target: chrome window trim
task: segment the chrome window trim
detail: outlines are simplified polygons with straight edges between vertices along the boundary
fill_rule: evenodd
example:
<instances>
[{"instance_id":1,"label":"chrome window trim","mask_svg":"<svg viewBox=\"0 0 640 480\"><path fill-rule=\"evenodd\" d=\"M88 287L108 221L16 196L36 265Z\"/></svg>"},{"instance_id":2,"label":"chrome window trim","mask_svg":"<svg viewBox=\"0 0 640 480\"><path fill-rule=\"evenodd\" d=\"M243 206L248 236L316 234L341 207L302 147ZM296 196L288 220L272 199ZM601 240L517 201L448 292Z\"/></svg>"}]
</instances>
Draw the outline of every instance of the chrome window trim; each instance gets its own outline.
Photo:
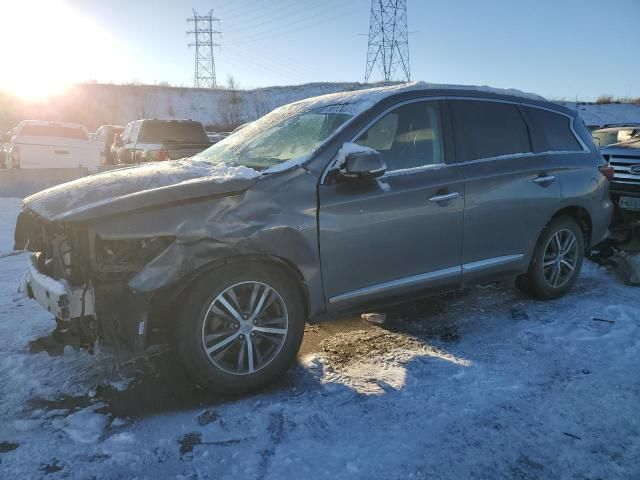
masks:
<instances>
[{"instance_id":1,"label":"chrome window trim","mask_svg":"<svg viewBox=\"0 0 640 480\"><path fill-rule=\"evenodd\" d=\"M424 166L393 170L387 171L379 178L381 179L408 174L418 173L424 171L444 168L452 166L454 164L438 163L439 164L424 165Z\"/></svg>"},{"instance_id":2,"label":"chrome window trim","mask_svg":"<svg viewBox=\"0 0 640 480\"><path fill-rule=\"evenodd\" d=\"M485 157L477 159L450 163L443 163L428 165L406 169L391 170L386 172L380 179L406 174L417 173L435 168L441 168L472 163L491 161L499 159L510 159L516 157L529 157L539 155L548 155L586 153L592 153L574 129L574 117L569 114L546 107L532 104L527 102L527 99L517 100L513 100L495 99L483 97L474 97L455 95L447 95L445 96L420 97L418 98L405 100L389 107L376 116L355 134L349 141L352 143L368 129L385 115L395 109L408 104L425 101L456 100L471 100L509 104L513 105L539 109L568 118L570 129L574 137L579 143L583 150L569 150L538 152L524 152L504 155L493 157ZM327 166L323 172L320 180L320 184L324 185L327 175L334 167L337 162L335 157ZM522 119L528 127L526 119Z\"/></svg>"},{"instance_id":3,"label":"chrome window trim","mask_svg":"<svg viewBox=\"0 0 640 480\"><path fill-rule=\"evenodd\" d=\"M389 281L376 284L340 294L329 298L329 303L332 304L353 299L380 293L400 287L415 285L427 281L448 278L460 274L464 275L465 272L476 272L485 269L517 262L524 258L524 254L513 254L489 258L460 265L446 268Z\"/></svg>"},{"instance_id":4,"label":"chrome window trim","mask_svg":"<svg viewBox=\"0 0 640 480\"><path fill-rule=\"evenodd\" d=\"M416 167L408 169L400 169L387 172L379 178L381 180L388 177L392 177L401 175L421 172L427 170L452 167L460 165L474 164L500 160L510 160L516 158L528 158L543 155L564 155L582 153L577 151L547 151L535 153L533 152L511 154L494 157L487 157L475 160L470 160L447 164L440 164L428 165L421 167Z\"/></svg>"},{"instance_id":5,"label":"chrome window trim","mask_svg":"<svg viewBox=\"0 0 640 480\"><path fill-rule=\"evenodd\" d=\"M584 152L572 151L547 151L536 153L532 152L511 154L493 157L487 157L475 160L470 160L458 162L447 166L460 165L473 164L486 162L498 160L507 160L517 158L526 158L533 157L541 155L566 155L571 154L582 153Z\"/></svg>"}]
</instances>

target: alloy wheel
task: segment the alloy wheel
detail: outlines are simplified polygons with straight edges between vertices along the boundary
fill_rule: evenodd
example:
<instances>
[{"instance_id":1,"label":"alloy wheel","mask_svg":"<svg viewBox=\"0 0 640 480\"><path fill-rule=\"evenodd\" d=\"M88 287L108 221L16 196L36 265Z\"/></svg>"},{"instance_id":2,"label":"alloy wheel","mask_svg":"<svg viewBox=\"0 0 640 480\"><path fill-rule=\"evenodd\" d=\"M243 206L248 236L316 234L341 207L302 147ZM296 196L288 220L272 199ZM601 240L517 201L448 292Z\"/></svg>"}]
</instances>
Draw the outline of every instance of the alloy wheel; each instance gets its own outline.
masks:
<instances>
[{"instance_id":1,"label":"alloy wheel","mask_svg":"<svg viewBox=\"0 0 640 480\"><path fill-rule=\"evenodd\" d=\"M202 343L209 360L218 368L230 374L241 375L253 374L266 366L277 356L285 341L288 330L288 315L285 303L277 291L265 283L254 281L247 281L232 285L217 295L206 311L202 329Z\"/></svg>"},{"instance_id":2,"label":"alloy wheel","mask_svg":"<svg viewBox=\"0 0 640 480\"><path fill-rule=\"evenodd\" d=\"M560 288L568 282L574 273L579 258L578 243L575 234L571 231L567 229L561 229L554 233L548 241L544 251L543 260L543 271L546 282L553 288Z\"/></svg>"}]
</instances>

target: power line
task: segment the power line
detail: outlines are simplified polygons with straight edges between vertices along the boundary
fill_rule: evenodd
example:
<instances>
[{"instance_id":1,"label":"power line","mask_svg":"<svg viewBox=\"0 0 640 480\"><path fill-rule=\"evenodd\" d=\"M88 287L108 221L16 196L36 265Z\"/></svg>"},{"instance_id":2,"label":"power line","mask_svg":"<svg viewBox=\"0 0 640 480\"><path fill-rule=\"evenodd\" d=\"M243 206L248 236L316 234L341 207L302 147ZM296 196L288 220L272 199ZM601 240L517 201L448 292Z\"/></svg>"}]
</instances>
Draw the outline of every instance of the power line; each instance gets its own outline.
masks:
<instances>
[{"instance_id":1,"label":"power line","mask_svg":"<svg viewBox=\"0 0 640 480\"><path fill-rule=\"evenodd\" d=\"M247 24L247 28L253 31L258 31L260 27L273 24L275 21L284 20L285 26L297 23L300 15L305 16L313 15L313 10L322 10L327 9L327 5L323 3L319 3L311 5L312 6L301 4L295 5L286 9L285 11L279 12L277 10L273 10L267 15L261 18L259 22L250 22Z\"/></svg>"},{"instance_id":2,"label":"power line","mask_svg":"<svg viewBox=\"0 0 640 480\"><path fill-rule=\"evenodd\" d=\"M294 22L288 22L283 26L277 24L263 31L253 31L251 35L246 36L242 43L247 43L258 42L263 40L277 37L302 30L321 25L335 19L345 17L358 10L358 6L353 6L346 10L342 11L337 7L326 11L301 17Z\"/></svg>"},{"instance_id":3,"label":"power line","mask_svg":"<svg viewBox=\"0 0 640 480\"><path fill-rule=\"evenodd\" d=\"M195 56L194 87L199 88L214 88L217 86L215 64L214 47L222 46L214 42L214 35L218 35L222 32L213 29L214 22L219 26L220 19L213 17L213 10L210 10L207 15L199 15L194 8L193 13L193 17L187 19L187 22L193 22L194 26L193 30L186 32L190 35L194 35L194 42L188 44L189 47L195 47Z\"/></svg>"},{"instance_id":4,"label":"power line","mask_svg":"<svg viewBox=\"0 0 640 480\"><path fill-rule=\"evenodd\" d=\"M272 40L295 31L306 29L311 25L316 26L337 18L344 17L352 13L357 7L352 5L352 8L342 12L335 12L344 4L339 4L328 10L318 15L310 15L295 19L291 19L288 14L272 19L274 21L282 19L286 21L286 25L273 25L262 31L253 31L248 35L229 25L225 25L225 30L232 34L226 43L225 58L231 51L238 50L244 60L251 58L251 66L270 71L280 77L292 79L296 77L300 80L309 72L302 67L292 58L286 55L279 54L276 60L272 55L272 51L267 47L263 47L261 43L265 40ZM250 44L250 48L246 49L240 46ZM326 8L326 4L320 6ZM328 19L325 15L330 14Z\"/></svg>"},{"instance_id":5,"label":"power line","mask_svg":"<svg viewBox=\"0 0 640 480\"><path fill-rule=\"evenodd\" d=\"M407 21L406 0L371 0L370 25L368 39L367 61L365 72L365 82L368 82L374 67L378 66L387 84L394 80L396 72L400 69L404 80L410 81L409 47Z\"/></svg>"},{"instance_id":6,"label":"power line","mask_svg":"<svg viewBox=\"0 0 640 480\"><path fill-rule=\"evenodd\" d=\"M267 18L280 8L281 9L286 9L299 4L299 0L273 0L268 3L269 10L266 14L259 6L253 5L250 6L245 4L245 8L234 11L233 9L229 12L228 10L224 10L225 14L221 16L221 20L226 21L233 19L237 19L241 18L245 20L249 19L251 21ZM223 8L228 8L228 4L225 4ZM220 13L220 8L218 10Z\"/></svg>"}]
</instances>

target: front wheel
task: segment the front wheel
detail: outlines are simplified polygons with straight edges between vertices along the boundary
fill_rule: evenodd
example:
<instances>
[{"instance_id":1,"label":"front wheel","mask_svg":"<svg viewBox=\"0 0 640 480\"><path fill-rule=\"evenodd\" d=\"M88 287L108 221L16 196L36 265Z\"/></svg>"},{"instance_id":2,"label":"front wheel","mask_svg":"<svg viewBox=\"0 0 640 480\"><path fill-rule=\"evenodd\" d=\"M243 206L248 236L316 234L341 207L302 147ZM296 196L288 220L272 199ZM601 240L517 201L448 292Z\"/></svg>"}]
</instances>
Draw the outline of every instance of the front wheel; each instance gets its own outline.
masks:
<instances>
[{"instance_id":1,"label":"front wheel","mask_svg":"<svg viewBox=\"0 0 640 480\"><path fill-rule=\"evenodd\" d=\"M299 288L284 270L268 264L244 263L224 266L200 278L193 287L185 303L177 330L177 349L188 374L199 384L213 391L229 393L241 393L261 388L288 369L295 360L304 332L305 312Z\"/></svg>"},{"instance_id":2,"label":"front wheel","mask_svg":"<svg viewBox=\"0 0 640 480\"><path fill-rule=\"evenodd\" d=\"M572 217L562 216L551 221L543 231L536 245L529 268L527 273L518 279L517 284L520 289L540 299L555 299L564 295L570 290L577 279L584 259L584 235L578 224Z\"/></svg>"}]
</instances>

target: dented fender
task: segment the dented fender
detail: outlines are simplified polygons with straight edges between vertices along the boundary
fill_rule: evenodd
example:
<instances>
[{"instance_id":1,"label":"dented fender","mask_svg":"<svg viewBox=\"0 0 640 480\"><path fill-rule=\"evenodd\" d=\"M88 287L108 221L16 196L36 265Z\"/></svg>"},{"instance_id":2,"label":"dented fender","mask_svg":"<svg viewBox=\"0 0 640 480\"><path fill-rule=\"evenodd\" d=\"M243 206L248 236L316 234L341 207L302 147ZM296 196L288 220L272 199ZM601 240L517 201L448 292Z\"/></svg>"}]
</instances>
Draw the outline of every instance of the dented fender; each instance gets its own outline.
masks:
<instances>
[{"instance_id":1,"label":"dented fender","mask_svg":"<svg viewBox=\"0 0 640 480\"><path fill-rule=\"evenodd\" d=\"M318 246L316 176L299 167L296 171L262 177L253 187L239 194L213 199L207 198L136 211L97 220L92 224L96 234L103 240L122 240L157 237L171 237L176 238L166 249L129 279L128 285L134 292L149 293L177 285L211 266L227 260L258 259L277 259L297 270L307 297L310 317L325 310Z\"/></svg>"}]
</instances>

